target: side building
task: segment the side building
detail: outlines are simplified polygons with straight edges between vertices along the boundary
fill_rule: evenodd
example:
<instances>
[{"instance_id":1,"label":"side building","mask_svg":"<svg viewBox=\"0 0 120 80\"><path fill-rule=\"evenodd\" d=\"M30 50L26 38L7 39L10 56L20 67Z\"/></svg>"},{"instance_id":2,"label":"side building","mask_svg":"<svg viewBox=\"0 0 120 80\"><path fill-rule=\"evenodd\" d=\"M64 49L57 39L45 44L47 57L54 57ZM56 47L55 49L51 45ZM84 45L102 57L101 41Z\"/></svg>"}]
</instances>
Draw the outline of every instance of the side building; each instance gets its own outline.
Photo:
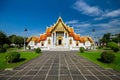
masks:
<instances>
[{"instance_id":1,"label":"side building","mask_svg":"<svg viewBox=\"0 0 120 80\"><path fill-rule=\"evenodd\" d=\"M84 36L82 37L78 34L75 33L73 28L66 25L63 21L61 17L59 17L56 23L57 24L52 25L54 26L47 27L47 28L45 33L40 35L39 37L37 36L33 36L27 39L28 45L32 49L40 47L43 50L52 50L58 48L63 48L69 50L79 50L79 47L84 47L86 49L91 49L93 44L94 44L94 42L92 38L88 36Z\"/></svg>"}]
</instances>

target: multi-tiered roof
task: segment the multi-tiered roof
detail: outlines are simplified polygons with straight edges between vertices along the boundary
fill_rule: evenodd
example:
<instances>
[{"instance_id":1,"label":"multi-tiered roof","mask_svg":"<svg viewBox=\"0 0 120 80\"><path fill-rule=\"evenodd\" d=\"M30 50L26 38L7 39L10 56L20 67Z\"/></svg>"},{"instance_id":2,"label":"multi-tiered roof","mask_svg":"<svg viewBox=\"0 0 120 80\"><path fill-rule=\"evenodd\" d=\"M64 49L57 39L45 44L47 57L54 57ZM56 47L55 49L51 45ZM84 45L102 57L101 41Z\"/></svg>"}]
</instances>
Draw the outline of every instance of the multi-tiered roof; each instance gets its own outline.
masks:
<instances>
[{"instance_id":1,"label":"multi-tiered roof","mask_svg":"<svg viewBox=\"0 0 120 80\"><path fill-rule=\"evenodd\" d=\"M90 41L92 44L93 41L91 37L86 36L82 37L78 34L75 33L73 28L66 25L63 21L61 17L59 17L56 23L55 25L54 23L54 25L47 28L45 33L40 35L40 37L34 36L31 37L27 39L27 42L33 41L37 42L44 41L48 38L47 37L51 36L52 32L57 26L60 22L61 23L65 29L67 32L68 30L69 36L70 37L74 37L72 38L76 41L79 41L83 43L86 41Z\"/></svg>"}]
</instances>

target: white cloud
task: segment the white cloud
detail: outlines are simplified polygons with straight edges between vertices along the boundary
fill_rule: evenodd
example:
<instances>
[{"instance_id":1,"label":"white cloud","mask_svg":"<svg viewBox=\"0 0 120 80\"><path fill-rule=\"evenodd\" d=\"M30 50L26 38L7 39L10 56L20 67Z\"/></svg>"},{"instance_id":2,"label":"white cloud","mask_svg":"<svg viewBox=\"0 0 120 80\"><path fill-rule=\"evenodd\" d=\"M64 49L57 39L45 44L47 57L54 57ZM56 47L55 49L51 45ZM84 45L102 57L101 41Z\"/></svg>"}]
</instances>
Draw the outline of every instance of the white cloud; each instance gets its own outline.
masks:
<instances>
[{"instance_id":1,"label":"white cloud","mask_svg":"<svg viewBox=\"0 0 120 80\"><path fill-rule=\"evenodd\" d=\"M84 30L86 33L86 30L89 35L89 33L92 34L92 31L91 33L88 31L87 30L91 28L91 29L94 28L96 29L96 37L98 35L102 35L106 33L119 33L120 31L120 20L116 19L114 19L110 21L105 23L98 23L94 24L90 23L86 23L77 25L73 25L76 27L74 27L75 31L80 32L82 33ZM82 30L82 32L81 31L79 30Z\"/></svg>"},{"instance_id":2,"label":"white cloud","mask_svg":"<svg viewBox=\"0 0 120 80\"><path fill-rule=\"evenodd\" d=\"M116 10L109 12L103 16L110 17L115 17L120 16L120 9L119 9L117 10Z\"/></svg>"},{"instance_id":3,"label":"white cloud","mask_svg":"<svg viewBox=\"0 0 120 80\"><path fill-rule=\"evenodd\" d=\"M78 20L74 20L65 22L67 24L74 24L78 23Z\"/></svg>"},{"instance_id":4,"label":"white cloud","mask_svg":"<svg viewBox=\"0 0 120 80\"><path fill-rule=\"evenodd\" d=\"M102 20L103 19L113 17L111 18L120 16L120 9L115 10L106 12L104 12L100 17L93 19L96 20Z\"/></svg>"},{"instance_id":5,"label":"white cloud","mask_svg":"<svg viewBox=\"0 0 120 80\"><path fill-rule=\"evenodd\" d=\"M91 6L84 2L80 0L79 0L75 2L73 6L73 8L79 11L83 14L85 14L91 16L97 16L101 14L102 12L103 11L98 8L100 7L95 6Z\"/></svg>"},{"instance_id":6,"label":"white cloud","mask_svg":"<svg viewBox=\"0 0 120 80\"><path fill-rule=\"evenodd\" d=\"M100 17L94 18L94 20L101 20L105 18L102 16Z\"/></svg>"},{"instance_id":7,"label":"white cloud","mask_svg":"<svg viewBox=\"0 0 120 80\"><path fill-rule=\"evenodd\" d=\"M96 31L96 35L100 35L98 34L102 35L106 33L110 33L114 34L115 33L119 33L120 31L120 20L119 20L113 19L115 20L112 20L108 22L104 23L92 24L91 25L97 29Z\"/></svg>"},{"instance_id":8,"label":"white cloud","mask_svg":"<svg viewBox=\"0 0 120 80\"><path fill-rule=\"evenodd\" d=\"M75 21L78 21L78 22L71 24L73 23L69 24L73 27L74 27L75 32L80 34L84 35L88 34L86 35L92 35L92 29L94 28L96 30L95 34L96 36L100 36L106 33L119 33L120 31L120 19L115 19L111 20L107 22L96 23L84 22L80 22L78 20ZM72 19L71 21L73 21Z\"/></svg>"},{"instance_id":9,"label":"white cloud","mask_svg":"<svg viewBox=\"0 0 120 80\"><path fill-rule=\"evenodd\" d=\"M83 0L78 0L73 4L73 9L77 10L77 11L81 12L82 14L85 14L90 16L100 16L94 19L94 20L101 20L106 18L110 18L110 17L113 18L113 17L117 17L120 16L120 9L112 10L112 11L108 11L108 10L104 11L99 8L98 6L92 6L83 1ZM107 12L106 12L107 11Z\"/></svg>"},{"instance_id":10,"label":"white cloud","mask_svg":"<svg viewBox=\"0 0 120 80\"><path fill-rule=\"evenodd\" d=\"M106 23L95 24L92 26L97 26L106 28L110 28L114 27L112 28L119 27L120 25L120 20L111 20L113 21L108 21L110 22Z\"/></svg>"},{"instance_id":11,"label":"white cloud","mask_svg":"<svg viewBox=\"0 0 120 80\"><path fill-rule=\"evenodd\" d=\"M91 24L83 22L79 22L78 20L70 20L72 21L67 21L66 24L71 25L71 26L76 28L83 27L83 28L86 27L90 27L91 25Z\"/></svg>"},{"instance_id":12,"label":"white cloud","mask_svg":"<svg viewBox=\"0 0 120 80\"><path fill-rule=\"evenodd\" d=\"M68 25L70 24L71 26L73 26L74 28L79 28L80 27L80 28L99 27L99 28L112 28L113 27L115 28L115 27L120 27L120 20L119 19L114 19L108 22L105 22L105 23L96 23L96 24L88 23L88 22L79 22L78 20L75 20L75 21L77 21L77 22L74 22L74 20L72 20L68 22ZM71 22L69 23L69 22ZM73 21L73 22L72 22Z\"/></svg>"},{"instance_id":13,"label":"white cloud","mask_svg":"<svg viewBox=\"0 0 120 80\"><path fill-rule=\"evenodd\" d=\"M73 27L84 27L82 28L90 27L92 25L88 23L81 23L83 24L80 23L78 24L73 24Z\"/></svg>"},{"instance_id":14,"label":"white cloud","mask_svg":"<svg viewBox=\"0 0 120 80\"><path fill-rule=\"evenodd\" d=\"M100 30L97 31L97 34L100 34L111 33L113 34L118 33L120 32L120 28L118 27L116 28L111 28Z\"/></svg>"}]
</instances>

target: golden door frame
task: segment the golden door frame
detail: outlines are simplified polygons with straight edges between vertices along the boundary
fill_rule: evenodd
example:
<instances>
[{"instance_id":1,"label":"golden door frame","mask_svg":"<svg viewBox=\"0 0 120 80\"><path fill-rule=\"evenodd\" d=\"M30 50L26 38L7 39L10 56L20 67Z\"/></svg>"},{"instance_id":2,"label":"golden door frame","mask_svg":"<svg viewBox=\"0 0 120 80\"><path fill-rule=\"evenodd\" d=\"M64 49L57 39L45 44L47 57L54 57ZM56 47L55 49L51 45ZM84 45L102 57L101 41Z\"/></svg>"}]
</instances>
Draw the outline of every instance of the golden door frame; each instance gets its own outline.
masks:
<instances>
[{"instance_id":1,"label":"golden door frame","mask_svg":"<svg viewBox=\"0 0 120 80\"><path fill-rule=\"evenodd\" d=\"M59 35L57 38L57 44L58 46L62 46L63 44L63 37Z\"/></svg>"}]
</instances>

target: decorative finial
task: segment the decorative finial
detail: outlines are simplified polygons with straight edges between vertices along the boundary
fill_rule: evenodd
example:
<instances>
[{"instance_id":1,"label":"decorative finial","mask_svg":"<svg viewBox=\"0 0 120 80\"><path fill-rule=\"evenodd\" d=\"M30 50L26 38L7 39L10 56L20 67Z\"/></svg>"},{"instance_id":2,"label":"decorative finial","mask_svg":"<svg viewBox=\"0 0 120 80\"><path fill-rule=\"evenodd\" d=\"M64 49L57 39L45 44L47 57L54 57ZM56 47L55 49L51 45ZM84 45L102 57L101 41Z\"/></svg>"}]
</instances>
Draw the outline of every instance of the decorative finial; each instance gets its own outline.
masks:
<instances>
[{"instance_id":1,"label":"decorative finial","mask_svg":"<svg viewBox=\"0 0 120 80\"><path fill-rule=\"evenodd\" d=\"M60 19L62 19L60 15L59 18Z\"/></svg>"}]
</instances>

